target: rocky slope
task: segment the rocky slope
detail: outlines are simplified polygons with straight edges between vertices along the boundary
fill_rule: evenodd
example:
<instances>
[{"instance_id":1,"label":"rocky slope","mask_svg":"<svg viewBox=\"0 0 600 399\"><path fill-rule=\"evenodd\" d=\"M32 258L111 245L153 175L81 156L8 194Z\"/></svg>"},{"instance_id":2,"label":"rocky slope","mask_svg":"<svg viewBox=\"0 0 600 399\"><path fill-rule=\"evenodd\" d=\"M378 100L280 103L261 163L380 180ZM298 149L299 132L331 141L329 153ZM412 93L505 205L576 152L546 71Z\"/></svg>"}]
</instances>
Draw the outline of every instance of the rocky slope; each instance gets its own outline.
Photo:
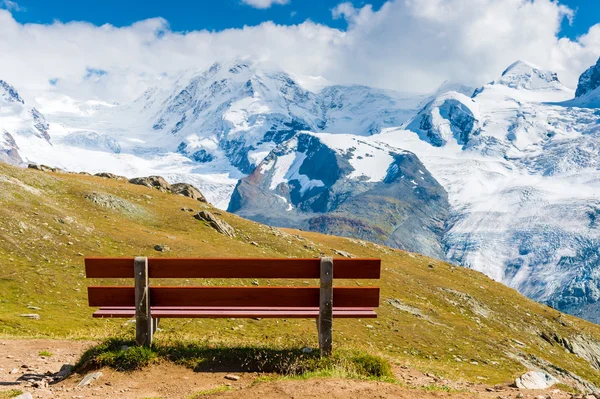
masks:
<instances>
[{"instance_id":1,"label":"rocky slope","mask_svg":"<svg viewBox=\"0 0 600 399\"><path fill-rule=\"evenodd\" d=\"M27 149L33 146L41 146L50 147L49 125L44 116L35 108L28 105L13 86L0 79L0 161L18 165L25 163L22 152L27 153Z\"/></svg>"},{"instance_id":2,"label":"rocky slope","mask_svg":"<svg viewBox=\"0 0 600 399\"><path fill-rule=\"evenodd\" d=\"M372 139L346 135L319 134L303 132L280 145L267 156L249 176L240 180L232 196L228 211L270 225L297 228L348 237L354 237L426 254L438 258L445 258L441 242L448 211L448 204L445 191L429 173L415 155Z\"/></svg>"}]
</instances>

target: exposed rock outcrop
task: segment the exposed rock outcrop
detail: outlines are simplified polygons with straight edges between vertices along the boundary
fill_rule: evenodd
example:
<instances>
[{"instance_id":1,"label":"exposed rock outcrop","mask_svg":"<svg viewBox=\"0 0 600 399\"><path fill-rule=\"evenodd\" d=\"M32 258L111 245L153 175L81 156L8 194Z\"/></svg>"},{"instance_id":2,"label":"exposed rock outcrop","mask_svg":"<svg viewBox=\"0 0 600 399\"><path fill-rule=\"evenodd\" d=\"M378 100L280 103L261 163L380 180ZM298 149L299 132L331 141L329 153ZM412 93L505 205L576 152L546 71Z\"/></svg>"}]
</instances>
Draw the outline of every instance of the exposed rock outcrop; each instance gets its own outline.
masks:
<instances>
[{"instance_id":1,"label":"exposed rock outcrop","mask_svg":"<svg viewBox=\"0 0 600 399\"><path fill-rule=\"evenodd\" d=\"M137 185L142 185L151 188L156 189L163 192L171 192L171 186L163 177L159 176L149 176L147 177L138 177L130 179L129 183Z\"/></svg>"},{"instance_id":2,"label":"exposed rock outcrop","mask_svg":"<svg viewBox=\"0 0 600 399\"><path fill-rule=\"evenodd\" d=\"M600 57L596 64L588 69L580 76L575 94L577 98L587 94L600 87Z\"/></svg>"},{"instance_id":3,"label":"exposed rock outcrop","mask_svg":"<svg viewBox=\"0 0 600 399\"><path fill-rule=\"evenodd\" d=\"M171 185L171 191L172 193L192 198L201 202L207 202L207 201L203 194L197 188L190 184L184 183L176 183Z\"/></svg>"},{"instance_id":4,"label":"exposed rock outcrop","mask_svg":"<svg viewBox=\"0 0 600 399\"><path fill-rule=\"evenodd\" d=\"M210 212L206 211L201 211L194 215L195 218L201 221L205 221L209 223L209 225L222 234L231 237L235 237L235 232L234 228L227 223Z\"/></svg>"},{"instance_id":5,"label":"exposed rock outcrop","mask_svg":"<svg viewBox=\"0 0 600 399\"><path fill-rule=\"evenodd\" d=\"M128 179L126 177L117 175L110 173L106 172L102 172L100 173L96 173L94 176L100 177L108 179L112 179L120 181L128 181Z\"/></svg>"}]
</instances>

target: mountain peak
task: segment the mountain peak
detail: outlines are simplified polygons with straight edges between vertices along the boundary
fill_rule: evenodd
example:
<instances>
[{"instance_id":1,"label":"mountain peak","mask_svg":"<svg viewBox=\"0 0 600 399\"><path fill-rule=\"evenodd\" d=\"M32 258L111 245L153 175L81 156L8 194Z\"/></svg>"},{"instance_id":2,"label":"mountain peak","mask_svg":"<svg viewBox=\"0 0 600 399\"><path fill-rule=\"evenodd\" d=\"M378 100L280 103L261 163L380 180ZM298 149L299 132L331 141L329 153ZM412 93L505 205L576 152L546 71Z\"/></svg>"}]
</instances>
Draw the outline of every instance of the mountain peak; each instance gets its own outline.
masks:
<instances>
[{"instance_id":1,"label":"mountain peak","mask_svg":"<svg viewBox=\"0 0 600 399\"><path fill-rule=\"evenodd\" d=\"M600 87L600 57L596 64L587 69L579 78L578 84L575 95L576 97L580 97L591 92Z\"/></svg>"},{"instance_id":2,"label":"mountain peak","mask_svg":"<svg viewBox=\"0 0 600 399\"><path fill-rule=\"evenodd\" d=\"M542 69L531 63L522 60L518 60L505 69L500 78L492 83L495 84L501 84L515 89L538 90L550 89L559 90L564 88L556 73L551 71Z\"/></svg>"},{"instance_id":3,"label":"mountain peak","mask_svg":"<svg viewBox=\"0 0 600 399\"><path fill-rule=\"evenodd\" d=\"M16 89L12 86L3 80L0 80L0 99L3 99L8 102L16 102L24 104L24 100L20 96Z\"/></svg>"}]
</instances>

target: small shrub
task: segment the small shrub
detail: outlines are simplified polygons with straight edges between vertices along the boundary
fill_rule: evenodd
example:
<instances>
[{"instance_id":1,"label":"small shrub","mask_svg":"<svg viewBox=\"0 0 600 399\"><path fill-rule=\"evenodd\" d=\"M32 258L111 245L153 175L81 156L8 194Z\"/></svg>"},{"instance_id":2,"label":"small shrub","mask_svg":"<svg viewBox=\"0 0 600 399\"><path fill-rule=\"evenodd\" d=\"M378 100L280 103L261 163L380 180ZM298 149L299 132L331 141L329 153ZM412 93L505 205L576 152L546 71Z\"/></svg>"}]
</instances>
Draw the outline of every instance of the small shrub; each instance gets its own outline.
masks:
<instances>
[{"instance_id":1,"label":"small shrub","mask_svg":"<svg viewBox=\"0 0 600 399\"><path fill-rule=\"evenodd\" d=\"M390 364L382 358L375 356L367 354L353 356L350 360L355 367L358 374L363 375L369 377L389 377L393 376Z\"/></svg>"},{"instance_id":2,"label":"small shrub","mask_svg":"<svg viewBox=\"0 0 600 399\"><path fill-rule=\"evenodd\" d=\"M51 352L43 350L44 351L40 351L38 355L41 356L46 357L50 357L54 355Z\"/></svg>"},{"instance_id":3,"label":"small shrub","mask_svg":"<svg viewBox=\"0 0 600 399\"><path fill-rule=\"evenodd\" d=\"M247 372L259 372L274 373L288 377L329 376L356 378L371 378L386 379L392 377L391 367L387 361L379 357L360 352L340 352L326 358L321 358L317 351L304 354L300 348L282 348L214 346L187 342L158 343L150 348L137 346L132 341L112 338L85 352L75 367L79 370L108 367L121 371L137 370L158 361L168 361L199 371L228 371L235 370Z\"/></svg>"}]
</instances>

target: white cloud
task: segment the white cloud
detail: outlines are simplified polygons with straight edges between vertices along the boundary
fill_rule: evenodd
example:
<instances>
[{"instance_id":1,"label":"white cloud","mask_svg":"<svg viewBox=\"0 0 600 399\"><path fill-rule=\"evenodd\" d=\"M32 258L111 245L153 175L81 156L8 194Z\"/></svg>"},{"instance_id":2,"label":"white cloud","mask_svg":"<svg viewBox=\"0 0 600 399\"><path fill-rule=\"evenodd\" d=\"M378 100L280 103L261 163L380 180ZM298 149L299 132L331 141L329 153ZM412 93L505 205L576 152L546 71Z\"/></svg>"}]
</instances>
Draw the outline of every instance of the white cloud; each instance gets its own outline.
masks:
<instances>
[{"instance_id":1,"label":"white cloud","mask_svg":"<svg viewBox=\"0 0 600 399\"><path fill-rule=\"evenodd\" d=\"M261 9L266 9L271 7L272 5L277 4L282 5L287 4L291 1L289 0L241 0L242 2L253 7Z\"/></svg>"},{"instance_id":2,"label":"white cloud","mask_svg":"<svg viewBox=\"0 0 600 399\"><path fill-rule=\"evenodd\" d=\"M17 2L9 0L0 0L0 8L2 8L6 9L10 11L14 11L18 12L22 11L26 11L26 9L25 8L20 6Z\"/></svg>"},{"instance_id":3,"label":"white cloud","mask_svg":"<svg viewBox=\"0 0 600 399\"><path fill-rule=\"evenodd\" d=\"M445 79L480 85L495 78L510 64L518 59L528 60L542 67L558 71L560 79L573 88L580 73L595 62L600 55L600 23L575 40L558 37L561 21L574 15L571 10L550 0L398 0L389 2L377 11L368 5L358 9L346 2L333 9L333 16L347 19L348 29L344 31L307 21L298 25L284 26L268 22L255 26L216 32L196 31L184 33L172 32L164 18L148 19L120 29L111 25L95 26L85 22L55 23L48 25L17 23L8 11L0 10L0 76L28 94L53 89L80 98L98 97L107 101L127 100L138 95L149 86L167 82L181 70L206 68L215 61L242 56L249 56L271 61L294 74L321 76L333 82L365 84L406 91L434 90Z\"/></svg>"}]
</instances>

